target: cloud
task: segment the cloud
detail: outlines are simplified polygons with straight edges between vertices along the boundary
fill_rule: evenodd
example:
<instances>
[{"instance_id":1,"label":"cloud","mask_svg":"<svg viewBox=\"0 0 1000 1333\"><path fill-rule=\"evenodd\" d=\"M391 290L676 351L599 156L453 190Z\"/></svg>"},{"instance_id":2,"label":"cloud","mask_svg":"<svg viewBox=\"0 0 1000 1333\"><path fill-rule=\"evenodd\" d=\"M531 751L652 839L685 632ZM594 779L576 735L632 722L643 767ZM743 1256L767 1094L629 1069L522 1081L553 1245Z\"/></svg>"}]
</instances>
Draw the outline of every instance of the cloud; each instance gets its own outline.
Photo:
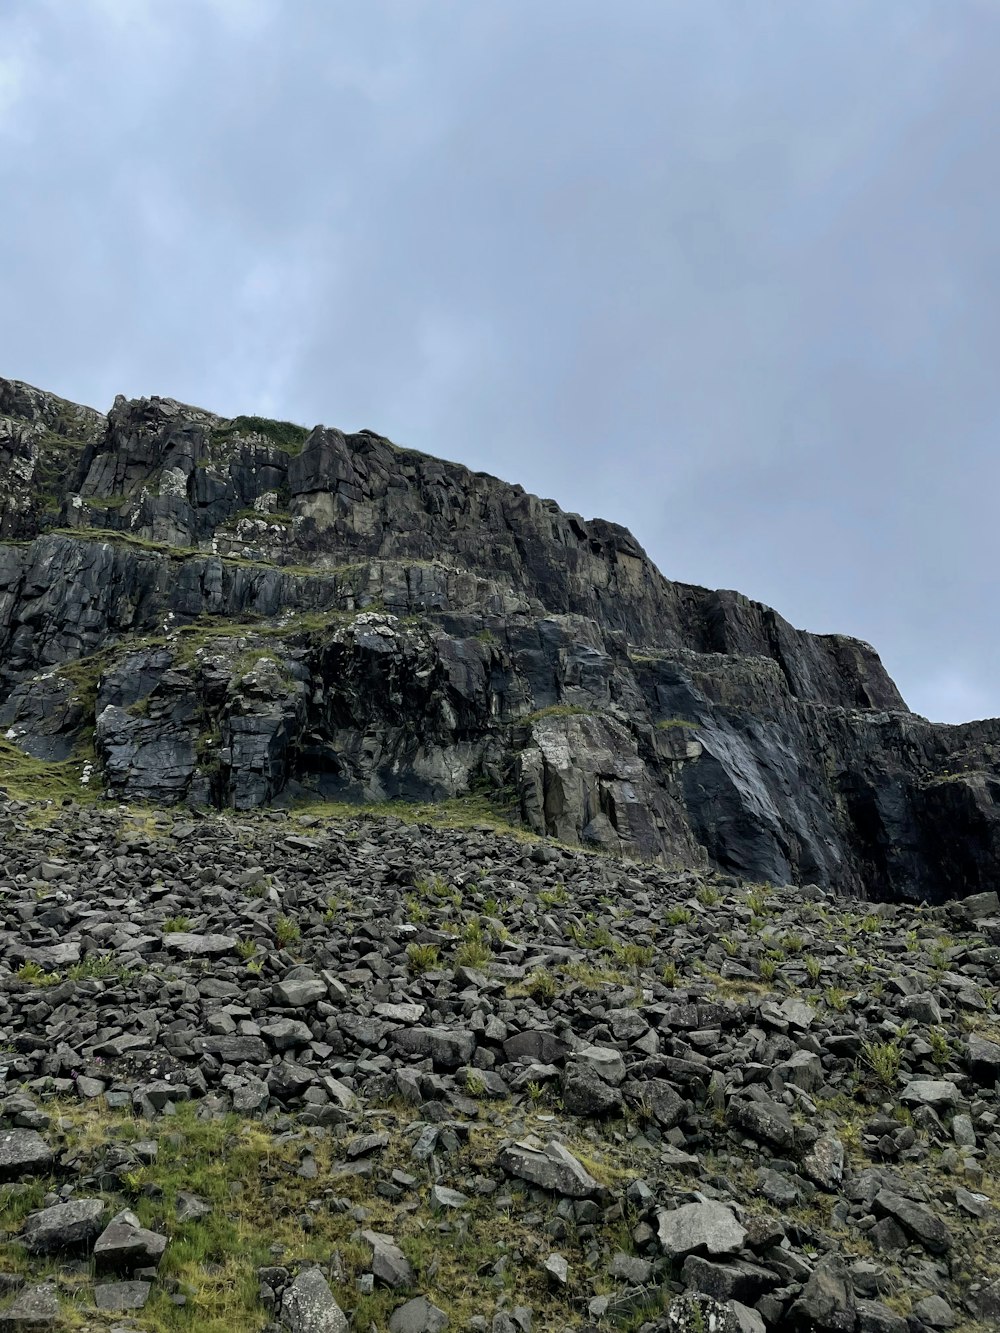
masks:
<instances>
[{"instance_id":1,"label":"cloud","mask_svg":"<svg viewBox=\"0 0 1000 1333\"><path fill-rule=\"evenodd\" d=\"M983 610L995 604L997 454L1000 259L993 234L1000 193L994 68L1000 55L1000 8L913 0L806 5L710 0L694 6L639 0L613 11L594 0L374 0L362 7L337 0L177 0L173 4L9 0L0 19L0 178L6 322L0 330L0 368L103 406L117 393L166 393L213 408L380 430L404 443L500 473L589 516L597 512L630 525L668 575L746 590L805 627L854 633L876 644L916 708L942 717L962 706L1000 714L1000 630Z\"/></svg>"}]
</instances>

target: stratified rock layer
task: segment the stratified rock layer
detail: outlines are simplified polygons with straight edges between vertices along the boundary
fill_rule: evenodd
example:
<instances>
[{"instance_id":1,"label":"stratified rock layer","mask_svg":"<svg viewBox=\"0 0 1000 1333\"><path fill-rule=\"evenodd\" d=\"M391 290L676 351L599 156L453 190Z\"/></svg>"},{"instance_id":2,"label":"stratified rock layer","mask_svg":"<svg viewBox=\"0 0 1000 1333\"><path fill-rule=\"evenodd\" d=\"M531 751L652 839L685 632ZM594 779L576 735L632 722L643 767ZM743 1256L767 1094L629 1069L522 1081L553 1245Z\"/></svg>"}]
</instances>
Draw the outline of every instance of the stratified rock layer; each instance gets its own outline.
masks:
<instances>
[{"instance_id":1,"label":"stratified rock layer","mask_svg":"<svg viewBox=\"0 0 1000 1333\"><path fill-rule=\"evenodd\" d=\"M81 779L111 798L245 808L308 796L359 801L448 799L477 791L502 801L536 832L680 865L710 864L753 880L812 882L874 897L943 899L993 887L1000 864L997 762L1000 722L937 727L909 712L872 649L854 639L796 631L773 611L734 592L716 592L664 580L628 531L604 521L586 521L492 477L403 449L378 436L245 418L229 420L164 399L116 402L107 418L13 381L0 382L0 643L0 722L11 746L58 769L70 792Z\"/></svg>"}]
</instances>

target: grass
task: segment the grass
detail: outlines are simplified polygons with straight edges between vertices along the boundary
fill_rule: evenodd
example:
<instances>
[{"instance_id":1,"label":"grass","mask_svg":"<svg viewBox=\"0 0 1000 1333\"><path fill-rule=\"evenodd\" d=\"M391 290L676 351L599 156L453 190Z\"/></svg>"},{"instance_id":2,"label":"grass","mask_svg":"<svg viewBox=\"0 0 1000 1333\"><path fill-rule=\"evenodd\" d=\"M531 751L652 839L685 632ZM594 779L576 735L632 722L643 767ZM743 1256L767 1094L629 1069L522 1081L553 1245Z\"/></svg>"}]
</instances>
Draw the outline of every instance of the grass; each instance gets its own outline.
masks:
<instances>
[{"instance_id":1,"label":"grass","mask_svg":"<svg viewBox=\"0 0 1000 1333\"><path fill-rule=\"evenodd\" d=\"M280 948L288 948L298 942L301 937L301 932L298 924L294 919L286 915L282 915L277 918L275 925L275 938Z\"/></svg>"},{"instance_id":2,"label":"grass","mask_svg":"<svg viewBox=\"0 0 1000 1333\"><path fill-rule=\"evenodd\" d=\"M602 711L592 706L561 704L547 706L528 714L520 720L529 724L551 718L561 718L573 716L585 716L597 714Z\"/></svg>"},{"instance_id":3,"label":"grass","mask_svg":"<svg viewBox=\"0 0 1000 1333\"><path fill-rule=\"evenodd\" d=\"M226 440L234 436L254 434L263 436L279 448L293 455L301 453L306 440L310 433L309 429L292 422L270 419L252 415L239 415L212 430L213 439Z\"/></svg>"},{"instance_id":4,"label":"grass","mask_svg":"<svg viewBox=\"0 0 1000 1333\"><path fill-rule=\"evenodd\" d=\"M80 803L92 803L98 796L99 781L86 784L81 783L83 763L75 759L57 762L49 762L33 758L6 740L0 740L0 787L15 799L37 801L50 801L60 804L68 800Z\"/></svg>"},{"instance_id":5,"label":"grass","mask_svg":"<svg viewBox=\"0 0 1000 1333\"><path fill-rule=\"evenodd\" d=\"M406 949L408 967L411 973L418 976L437 968L440 964L440 951L436 945L412 943Z\"/></svg>"},{"instance_id":6,"label":"grass","mask_svg":"<svg viewBox=\"0 0 1000 1333\"><path fill-rule=\"evenodd\" d=\"M863 1041L858 1064L858 1080L869 1082L873 1081L886 1090L895 1090L898 1084L903 1052L900 1042L896 1039L884 1042Z\"/></svg>"}]
</instances>

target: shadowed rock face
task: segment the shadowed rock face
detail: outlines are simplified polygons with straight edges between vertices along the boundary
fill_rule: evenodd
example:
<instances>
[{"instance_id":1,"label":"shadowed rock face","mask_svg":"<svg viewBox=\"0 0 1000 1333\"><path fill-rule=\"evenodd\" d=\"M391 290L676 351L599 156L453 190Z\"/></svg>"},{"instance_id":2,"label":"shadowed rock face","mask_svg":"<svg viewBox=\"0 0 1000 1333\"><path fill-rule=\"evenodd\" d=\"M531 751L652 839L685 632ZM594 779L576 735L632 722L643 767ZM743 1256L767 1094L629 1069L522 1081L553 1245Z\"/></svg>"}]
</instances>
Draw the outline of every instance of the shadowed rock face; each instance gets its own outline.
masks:
<instances>
[{"instance_id":1,"label":"shadowed rock face","mask_svg":"<svg viewBox=\"0 0 1000 1333\"><path fill-rule=\"evenodd\" d=\"M1000 723L939 727L909 713L872 648L856 640L797 631L773 611L734 592L715 592L663 579L627 530L599 520L585 521L496 478L393 446L380 436L243 418L228 420L165 399L117 400L107 418L13 381L0 382L0 724L20 751L83 772L114 798L250 806L312 794L349 800L444 799L476 789L501 794L537 832L690 866L703 860L750 879L808 880L878 897L949 897L992 886L1000 866L1000 824L996 812Z\"/></svg>"}]
</instances>

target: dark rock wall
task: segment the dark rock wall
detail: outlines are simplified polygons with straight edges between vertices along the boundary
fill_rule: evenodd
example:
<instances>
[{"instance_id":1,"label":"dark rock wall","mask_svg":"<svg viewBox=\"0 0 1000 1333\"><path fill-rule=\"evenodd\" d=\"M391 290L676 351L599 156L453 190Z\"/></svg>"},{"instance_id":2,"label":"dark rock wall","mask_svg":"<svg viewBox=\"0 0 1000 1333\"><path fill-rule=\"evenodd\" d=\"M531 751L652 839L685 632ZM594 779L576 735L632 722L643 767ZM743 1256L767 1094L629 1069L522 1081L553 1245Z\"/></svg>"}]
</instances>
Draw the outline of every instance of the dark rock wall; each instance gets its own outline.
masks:
<instances>
[{"instance_id":1,"label":"dark rock wall","mask_svg":"<svg viewBox=\"0 0 1000 1333\"><path fill-rule=\"evenodd\" d=\"M107 795L145 800L207 802L244 808L309 793L354 800L440 799L480 788L504 795L537 831L688 866L704 859L749 879L810 880L880 897L947 897L991 886L998 868L998 722L938 728L909 713L872 648L856 640L797 631L771 610L734 592L716 592L664 580L629 533L611 523L584 520L494 478L396 447L376 435L217 416L162 399L116 402L107 418L12 382L0 380L0 536L0 721L10 742L38 758L95 763Z\"/></svg>"}]
</instances>

